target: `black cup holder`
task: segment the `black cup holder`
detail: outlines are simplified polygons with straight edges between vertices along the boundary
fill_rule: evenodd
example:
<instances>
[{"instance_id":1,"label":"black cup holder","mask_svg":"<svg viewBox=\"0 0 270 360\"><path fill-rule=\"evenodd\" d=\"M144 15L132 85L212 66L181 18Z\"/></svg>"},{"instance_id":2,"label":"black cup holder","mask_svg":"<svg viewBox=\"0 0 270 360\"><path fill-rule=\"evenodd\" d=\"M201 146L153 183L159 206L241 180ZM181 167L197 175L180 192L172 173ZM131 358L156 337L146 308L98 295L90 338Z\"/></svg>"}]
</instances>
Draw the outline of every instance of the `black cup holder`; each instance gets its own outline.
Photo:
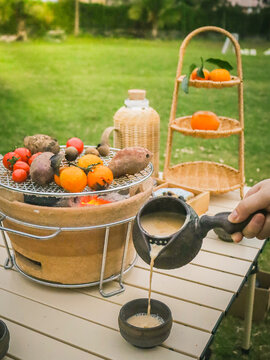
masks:
<instances>
[{"instance_id":1,"label":"black cup holder","mask_svg":"<svg viewBox=\"0 0 270 360\"><path fill-rule=\"evenodd\" d=\"M146 298L142 298L133 300L127 303L121 308L118 319L118 322L121 334L125 340L135 346L142 348L151 348L161 344L167 339L170 333L172 325L172 317L171 312L167 305L157 300L151 299L151 313L160 316L163 320L165 322L158 326L150 328L142 328L134 326L128 323L127 319L136 314L141 313L147 313L148 299Z\"/></svg>"},{"instance_id":2,"label":"black cup holder","mask_svg":"<svg viewBox=\"0 0 270 360\"><path fill-rule=\"evenodd\" d=\"M0 360L4 358L4 357L7 353L9 347L10 335L7 327L5 323L1 320L0 321Z\"/></svg>"}]
</instances>

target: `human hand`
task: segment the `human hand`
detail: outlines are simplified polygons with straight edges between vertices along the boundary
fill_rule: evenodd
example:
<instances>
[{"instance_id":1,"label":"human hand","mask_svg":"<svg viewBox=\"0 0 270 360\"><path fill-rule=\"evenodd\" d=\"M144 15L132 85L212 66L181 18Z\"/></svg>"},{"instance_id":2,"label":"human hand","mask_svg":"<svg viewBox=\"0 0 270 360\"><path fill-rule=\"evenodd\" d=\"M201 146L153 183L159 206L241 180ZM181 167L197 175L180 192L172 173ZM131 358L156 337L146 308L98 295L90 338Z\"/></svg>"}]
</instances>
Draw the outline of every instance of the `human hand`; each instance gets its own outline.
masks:
<instances>
[{"instance_id":1,"label":"human hand","mask_svg":"<svg viewBox=\"0 0 270 360\"><path fill-rule=\"evenodd\" d=\"M254 215L248 225L244 228L242 232L235 233L231 236L234 242L238 243L242 240L243 236L250 238L256 237L259 239L264 239L270 236L270 179L267 179L260 182L251 188L247 193L244 199L240 201L237 206L229 216L228 220L233 223L238 223L244 221L248 216L256 211L265 209L267 213L266 216L261 213Z\"/></svg>"}]
</instances>

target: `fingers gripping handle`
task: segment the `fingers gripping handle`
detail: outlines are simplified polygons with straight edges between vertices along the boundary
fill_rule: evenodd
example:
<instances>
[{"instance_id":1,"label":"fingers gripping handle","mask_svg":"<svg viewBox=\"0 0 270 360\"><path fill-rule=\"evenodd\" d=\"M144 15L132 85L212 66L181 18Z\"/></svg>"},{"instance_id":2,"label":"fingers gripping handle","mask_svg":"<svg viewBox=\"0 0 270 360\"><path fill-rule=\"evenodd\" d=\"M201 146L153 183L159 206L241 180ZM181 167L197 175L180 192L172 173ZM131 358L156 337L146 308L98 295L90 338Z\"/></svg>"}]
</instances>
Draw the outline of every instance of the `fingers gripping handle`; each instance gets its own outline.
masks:
<instances>
[{"instance_id":1,"label":"fingers gripping handle","mask_svg":"<svg viewBox=\"0 0 270 360\"><path fill-rule=\"evenodd\" d=\"M266 215L266 211L264 210L259 210L250 215L247 219L242 222L238 223L233 223L228 220L228 216L230 215L230 212L225 212L219 213L214 216L209 216L205 215L200 218L199 222L199 226L202 233L203 233L205 237L209 230L216 228L221 228L225 230L228 234L232 234L238 232L242 232L242 231L256 214L260 213L264 215Z\"/></svg>"}]
</instances>

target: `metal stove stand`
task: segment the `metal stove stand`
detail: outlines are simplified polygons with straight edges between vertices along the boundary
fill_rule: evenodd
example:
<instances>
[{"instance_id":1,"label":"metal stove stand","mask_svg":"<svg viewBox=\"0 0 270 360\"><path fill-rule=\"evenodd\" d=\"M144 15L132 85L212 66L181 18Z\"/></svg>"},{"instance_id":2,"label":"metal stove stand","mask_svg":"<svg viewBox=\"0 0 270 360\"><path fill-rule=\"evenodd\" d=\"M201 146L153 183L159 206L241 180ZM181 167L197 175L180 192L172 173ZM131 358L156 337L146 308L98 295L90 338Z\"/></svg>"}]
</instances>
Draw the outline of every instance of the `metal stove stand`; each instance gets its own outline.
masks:
<instances>
[{"instance_id":1,"label":"metal stove stand","mask_svg":"<svg viewBox=\"0 0 270 360\"><path fill-rule=\"evenodd\" d=\"M99 292L104 297L109 297L123 292L125 288L122 281L123 279L123 275L131 269L135 264L137 257L136 255L133 261L126 270L124 270L128 246L131 236L131 228L134 217L111 223L100 225L85 227L51 227L32 224L20 221L10 217L0 212L0 220L1 224L0 229L2 233L7 253L7 258L4 265L4 269L12 269L13 267L24 276L29 279L40 284L60 288L72 288L70 289L87 287L99 285ZM100 229L105 227L105 232L103 250L102 261L100 275L100 280L94 282L78 284L63 284L42 280L29 275L20 268L16 262L15 255L10 250L7 239L6 232L14 233L14 234L39 240L44 241L51 239L57 236L59 233L67 231L83 231L96 229ZM106 266L107 251L109 239L110 228L124 223L128 223L125 240L121 265L120 273L104 279L104 275ZM4 227L3 222L5 219L18 224L37 229L53 231L52 234L45 236L39 236L19 231ZM119 289L109 292L104 292L104 284L111 281L118 279Z\"/></svg>"}]
</instances>

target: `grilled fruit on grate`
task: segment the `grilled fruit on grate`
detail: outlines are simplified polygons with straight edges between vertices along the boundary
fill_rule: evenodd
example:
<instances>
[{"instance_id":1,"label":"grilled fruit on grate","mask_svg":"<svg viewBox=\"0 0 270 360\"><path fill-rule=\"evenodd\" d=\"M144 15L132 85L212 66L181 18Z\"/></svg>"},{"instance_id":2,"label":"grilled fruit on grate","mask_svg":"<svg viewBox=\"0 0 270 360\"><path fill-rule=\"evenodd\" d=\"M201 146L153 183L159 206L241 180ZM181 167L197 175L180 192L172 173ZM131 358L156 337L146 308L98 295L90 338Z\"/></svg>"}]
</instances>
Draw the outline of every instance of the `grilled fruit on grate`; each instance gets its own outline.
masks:
<instances>
[{"instance_id":1,"label":"grilled fruit on grate","mask_svg":"<svg viewBox=\"0 0 270 360\"><path fill-rule=\"evenodd\" d=\"M60 151L60 147L57 140L47 135L41 134L35 134L37 135L30 136L26 136L24 139L24 146L30 150L32 154L34 154L38 152L51 152L55 154L59 152Z\"/></svg>"},{"instance_id":2,"label":"grilled fruit on grate","mask_svg":"<svg viewBox=\"0 0 270 360\"><path fill-rule=\"evenodd\" d=\"M113 157L108 166L112 170L114 177L118 177L126 175L132 175L144 170L151 160L153 155L150 151L142 147L128 147L118 151L116 155Z\"/></svg>"},{"instance_id":3,"label":"grilled fruit on grate","mask_svg":"<svg viewBox=\"0 0 270 360\"><path fill-rule=\"evenodd\" d=\"M31 165L30 170L30 176L33 181L40 185L44 185L49 183L53 180L54 174L53 168L51 167L51 163L50 158L55 155L51 152L44 152L35 159L34 160Z\"/></svg>"}]
</instances>

